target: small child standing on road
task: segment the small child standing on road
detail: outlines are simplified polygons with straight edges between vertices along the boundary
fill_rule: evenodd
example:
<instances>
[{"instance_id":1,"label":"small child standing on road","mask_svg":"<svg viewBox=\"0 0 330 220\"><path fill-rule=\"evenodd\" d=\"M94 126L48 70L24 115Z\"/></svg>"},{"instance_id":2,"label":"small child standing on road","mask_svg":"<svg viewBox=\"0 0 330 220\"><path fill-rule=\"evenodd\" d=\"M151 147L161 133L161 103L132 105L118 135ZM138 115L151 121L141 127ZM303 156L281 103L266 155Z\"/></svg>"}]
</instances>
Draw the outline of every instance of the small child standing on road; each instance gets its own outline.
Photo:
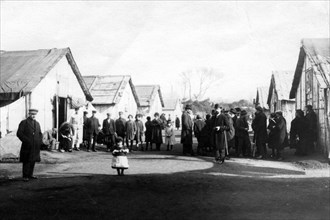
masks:
<instances>
[{"instance_id":1,"label":"small child standing on road","mask_svg":"<svg viewBox=\"0 0 330 220\"><path fill-rule=\"evenodd\" d=\"M174 143L175 145L175 137L174 130L171 120L169 120L168 119L167 124L165 128L165 143L167 146L167 151L172 150L173 148Z\"/></svg>"},{"instance_id":2,"label":"small child standing on road","mask_svg":"<svg viewBox=\"0 0 330 220\"><path fill-rule=\"evenodd\" d=\"M129 151L126 147L123 146L123 139L120 137L118 137L116 141L117 142L116 147L116 149L112 152L113 156L112 161L112 167L113 169L117 169L117 173L119 176L123 176L124 174L124 170L127 169L128 169L129 165L128 164L128 160L126 154L130 152Z\"/></svg>"}]
</instances>

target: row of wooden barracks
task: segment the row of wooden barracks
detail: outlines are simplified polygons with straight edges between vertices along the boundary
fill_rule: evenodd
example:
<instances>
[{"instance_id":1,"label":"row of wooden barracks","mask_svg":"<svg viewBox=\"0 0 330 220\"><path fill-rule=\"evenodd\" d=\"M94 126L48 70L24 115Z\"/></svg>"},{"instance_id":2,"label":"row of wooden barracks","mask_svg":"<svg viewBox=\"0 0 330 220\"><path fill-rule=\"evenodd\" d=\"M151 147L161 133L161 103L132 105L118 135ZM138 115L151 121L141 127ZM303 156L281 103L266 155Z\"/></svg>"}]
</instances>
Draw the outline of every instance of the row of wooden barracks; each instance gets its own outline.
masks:
<instances>
[{"instance_id":1,"label":"row of wooden barracks","mask_svg":"<svg viewBox=\"0 0 330 220\"><path fill-rule=\"evenodd\" d=\"M273 71L271 76L270 85L263 87L258 87L255 100L255 105L263 107L269 113L281 110L286 119L288 131L290 130L290 123L295 117L295 111L298 109L304 110L306 105L312 105L318 119L317 123L318 127L318 144L317 142L318 151L324 154L330 159L330 103L329 99L330 95L330 39L326 38L322 39L303 39L301 42L300 52L297 51L298 59L295 70L291 71Z\"/></svg>"},{"instance_id":2,"label":"row of wooden barracks","mask_svg":"<svg viewBox=\"0 0 330 220\"><path fill-rule=\"evenodd\" d=\"M168 118L169 113L173 121L176 115L180 116L182 112L181 100L171 97L164 99L159 85L134 85L131 75L103 75L83 76L80 71L71 51L69 47L62 49L47 49L28 51L1 51L0 116L0 129L2 138L0 140L0 160L5 151L17 156L20 147L13 147L11 152L9 145L20 145L16 136L16 132L20 121L26 118L28 114L28 109L32 107L38 109L37 120L39 121L42 131L57 128L73 114L74 108L79 107L81 112L87 111L90 117L92 110L97 110L97 116L101 121L106 118L106 113L111 113L113 118L117 118L119 110L123 112L126 118L130 113L134 117L138 112L146 116L153 116L154 112L165 113Z\"/></svg>"}]
</instances>

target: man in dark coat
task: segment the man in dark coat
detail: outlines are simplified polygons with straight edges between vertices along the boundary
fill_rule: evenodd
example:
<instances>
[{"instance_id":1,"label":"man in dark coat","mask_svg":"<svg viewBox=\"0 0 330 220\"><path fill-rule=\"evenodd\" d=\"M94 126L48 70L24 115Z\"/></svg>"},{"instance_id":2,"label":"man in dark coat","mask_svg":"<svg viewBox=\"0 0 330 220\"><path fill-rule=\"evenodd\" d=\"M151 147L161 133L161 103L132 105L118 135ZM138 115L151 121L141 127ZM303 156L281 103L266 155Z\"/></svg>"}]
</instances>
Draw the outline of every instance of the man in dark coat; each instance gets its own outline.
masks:
<instances>
[{"instance_id":1,"label":"man in dark coat","mask_svg":"<svg viewBox=\"0 0 330 220\"><path fill-rule=\"evenodd\" d=\"M207 151L211 152L213 149L211 145L211 134L213 129L212 125L213 127L213 122L212 118L213 119L211 114L214 114L212 113L206 115L206 122L205 120L206 124L205 127L206 137L205 142L206 140L205 145L206 151Z\"/></svg>"},{"instance_id":2,"label":"man in dark coat","mask_svg":"<svg viewBox=\"0 0 330 220\"><path fill-rule=\"evenodd\" d=\"M123 116L123 112L121 110L119 113L119 118L115 121L116 131L117 135L123 139L124 141L125 139L125 135L126 129L125 124L126 126L126 121Z\"/></svg>"},{"instance_id":3,"label":"man in dark coat","mask_svg":"<svg viewBox=\"0 0 330 220\"><path fill-rule=\"evenodd\" d=\"M305 117L308 121L309 127L307 128L308 132L307 140L307 149L308 153L312 152L315 150L317 141L317 116L313 109L312 105L308 105L305 107L306 113Z\"/></svg>"},{"instance_id":4,"label":"man in dark coat","mask_svg":"<svg viewBox=\"0 0 330 220\"><path fill-rule=\"evenodd\" d=\"M193 148L192 149L193 139L193 124L192 115L193 117L192 110L192 106L189 104L187 104L185 108L185 110L182 115L181 121L182 123L181 138L181 142L183 145L183 155L189 154L192 156L194 155Z\"/></svg>"},{"instance_id":5,"label":"man in dark coat","mask_svg":"<svg viewBox=\"0 0 330 220\"><path fill-rule=\"evenodd\" d=\"M105 136L105 140L107 147L107 151L109 152L113 150L115 145L115 138L116 130L115 121L111 118L111 114L109 113L107 113L107 118L103 120L103 124L102 129L103 133Z\"/></svg>"},{"instance_id":6,"label":"man in dark coat","mask_svg":"<svg viewBox=\"0 0 330 220\"><path fill-rule=\"evenodd\" d=\"M240 118L237 119L236 124L236 131L235 129L238 139L238 149L237 156L241 156L243 153L243 156L247 156L247 157L251 156L251 143L249 137L249 132L248 134L249 126L247 121L247 117L248 117L246 110L242 110L240 114Z\"/></svg>"},{"instance_id":7,"label":"man in dark coat","mask_svg":"<svg viewBox=\"0 0 330 220\"><path fill-rule=\"evenodd\" d=\"M96 152L95 146L97 139L97 137L99 133L99 129L101 126L99 122L98 118L95 117L96 112L94 109L92 112L92 116L89 118L87 126L88 144L87 150L89 153L91 145L92 142L92 151L95 152Z\"/></svg>"},{"instance_id":8,"label":"man in dark coat","mask_svg":"<svg viewBox=\"0 0 330 220\"><path fill-rule=\"evenodd\" d=\"M160 119L159 115L160 114L156 112L154 115L155 118L152 121L152 143L155 143L156 145L156 150L159 151L160 151L161 144L163 143L162 132L163 125L163 121Z\"/></svg>"},{"instance_id":9,"label":"man in dark coat","mask_svg":"<svg viewBox=\"0 0 330 220\"><path fill-rule=\"evenodd\" d=\"M198 143L197 150L197 154L199 155L203 155L205 150L205 141L207 134L206 127L205 129L206 123L204 120L203 121L200 115L197 115L196 118L196 120L194 124L194 134L197 139Z\"/></svg>"},{"instance_id":10,"label":"man in dark coat","mask_svg":"<svg viewBox=\"0 0 330 220\"><path fill-rule=\"evenodd\" d=\"M309 133L309 124L308 120L304 117L304 113L302 110L298 109L297 111L296 109L296 115L295 119L293 119L291 123L290 138L290 144L292 148L296 148L296 150L295 155L300 156L304 156L308 154L307 144L307 140Z\"/></svg>"},{"instance_id":11,"label":"man in dark coat","mask_svg":"<svg viewBox=\"0 0 330 220\"><path fill-rule=\"evenodd\" d=\"M29 181L29 179L37 179L37 177L33 176L35 162L40 162L40 147L42 143L42 133L40 128L40 124L35 120L35 117L38 111L38 110L34 109L30 109L28 118L20 122L17 133L17 136L22 142L20 153L20 160L23 164L23 181Z\"/></svg>"},{"instance_id":12,"label":"man in dark coat","mask_svg":"<svg viewBox=\"0 0 330 220\"><path fill-rule=\"evenodd\" d=\"M235 116L231 119L233 119L234 128L235 130L237 129L236 126L237 119L240 117L241 109L237 107L231 112L235 113ZM238 137L236 133L235 134L235 138L234 136L235 142L235 151L237 155L238 153Z\"/></svg>"},{"instance_id":13,"label":"man in dark coat","mask_svg":"<svg viewBox=\"0 0 330 220\"><path fill-rule=\"evenodd\" d=\"M211 142L215 149L215 162L220 164L224 163L225 159L225 136L224 132L228 131L229 129L229 123L225 114L220 111L222 110L218 104L216 104L215 107L215 114L213 117L213 122L212 137Z\"/></svg>"},{"instance_id":14,"label":"man in dark coat","mask_svg":"<svg viewBox=\"0 0 330 220\"><path fill-rule=\"evenodd\" d=\"M255 142L258 149L259 154L261 154L256 158L260 159L268 157L267 156L266 141L267 143L267 118L265 114L264 115L263 110L259 105L256 109L255 117L252 123L252 128L254 132L255 138Z\"/></svg>"},{"instance_id":15,"label":"man in dark coat","mask_svg":"<svg viewBox=\"0 0 330 220\"><path fill-rule=\"evenodd\" d=\"M88 144L88 142L87 127L89 118L88 118L87 114L88 116L88 112L86 111L84 111L83 116L83 144L86 148Z\"/></svg>"},{"instance_id":16,"label":"man in dark coat","mask_svg":"<svg viewBox=\"0 0 330 220\"><path fill-rule=\"evenodd\" d=\"M150 148L152 151L152 125L151 118L149 115L147 118L147 122L145 124L145 129L146 127L145 134L146 150L147 152L148 148L149 144L150 144Z\"/></svg>"},{"instance_id":17,"label":"man in dark coat","mask_svg":"<svg viewBox=\"0 0 330 220\"><path fill-rule=\"evenodd\" d=\"M175 121L175 125L177 129L178 131L180 127L180 120L178 116L177 115Z\"/></svg>"}]
</instances>

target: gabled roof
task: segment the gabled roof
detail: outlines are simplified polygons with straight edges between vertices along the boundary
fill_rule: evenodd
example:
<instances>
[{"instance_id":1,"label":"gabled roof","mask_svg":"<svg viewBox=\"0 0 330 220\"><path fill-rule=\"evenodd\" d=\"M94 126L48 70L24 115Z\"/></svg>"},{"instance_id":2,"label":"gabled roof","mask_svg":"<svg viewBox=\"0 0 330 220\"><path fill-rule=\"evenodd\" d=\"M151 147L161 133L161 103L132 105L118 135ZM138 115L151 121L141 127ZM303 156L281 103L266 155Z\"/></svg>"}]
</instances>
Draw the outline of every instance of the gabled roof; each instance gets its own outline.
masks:
<instances>
[{"instance_id":1,"label":"gabled roof","mask_svg":"<svg viewBox=\"0 0 330 220\"><path fill-rule=\"evenodd\" d=\"M256 104L256 105L261 107L267 109L269 108L267 104L268 92L268 87L257 87Z\"/></svg>"},{"instance_id":2,"label":"gabled roof","mask_svg":"<svg viewBox=\"0 0 330 220\"><path fill-rule=\"evenodd\" d=\"M178 103L180 104L180 100L178 99L164 99L164 105L163 110L175 110ZM181 109L181 106L180 107Z\"/></svg>"},{"instance_id":3,"label":"gabled roof","mask_svg":"<svg viewBox=\"0 0 330 220\"><path fill-rule=\"evenodd\" d=\"M312 65L317 78L322 88L330 88L330 72L329 68L330 60L330 38L317 38L315 39L303 39L301 42L301 46L297 64L291 88L290 94L290 98L295 98L298 86L299 86L300 80L304 66L306 56L307 56Z\"/></svg>"},{"instance_id":4,"label":"gabled roof","mask_svg":"<svg viewBox=\"0 0 330 220\"><path fill-rule=\"evenodd\" d=\"M158 94L163 108L165 106L164 103L160 88L160 86L158 85L136 85L135 88L140 101L140 106L145 107L151 106L150 105L150 103L153 103L156 97Z\"/></svg>"},{"instance_id":5,"label":"gabled roof","mask_svg":"<svg viewBox=\"0 0 330 220\"><path fill-rule=\"evenodd\" d=\"M25 95L30 93L60 60L65 56L81 87L88 101L92 101L93 99L87 88L87 87L75 62L72 55L70 48L55 49L46 49L26 51L1 51L0 56L1 60L0 71L0 100L7 101L14 101Z\"/></svg>"},{"instance_id":6,"label":"gabled roof","mask_svg":"<svg viewBox=\"0 0 330 220\"><path fill-rule=\"evenodd\" d=\"M129 75L92 75L90 76L83 76L89 90L93 96L94 99L92 103L95 104L117 104L120 100L127 85L130 85L133 95L138 106L140 105L139 99L136 93L135 88Z\"/></svg>"},{"instance_id":7,"label":"gabled roof","mask_svg":"<svg viewBox=\"0 0 330 220\"><path fill-rule=\"evenodd\" d=\"M270 105L271 100L273 92L274 89L277 95L279 100L284 100L293 101L295 100L290 100L289 96L291 84L293 77L293 71L273 71L270 84L268 95L267 104Z\"/></svg>"}]
</instances>

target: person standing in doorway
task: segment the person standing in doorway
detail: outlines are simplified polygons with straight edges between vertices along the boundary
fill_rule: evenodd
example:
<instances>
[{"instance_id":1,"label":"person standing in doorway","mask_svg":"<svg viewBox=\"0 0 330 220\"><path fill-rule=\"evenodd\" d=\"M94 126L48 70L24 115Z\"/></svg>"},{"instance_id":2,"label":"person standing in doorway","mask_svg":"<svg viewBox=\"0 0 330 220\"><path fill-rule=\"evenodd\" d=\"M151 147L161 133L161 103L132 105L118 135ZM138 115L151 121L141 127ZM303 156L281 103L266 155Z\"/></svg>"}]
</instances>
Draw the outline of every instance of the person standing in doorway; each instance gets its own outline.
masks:
<instances>
[{"instance_id":1,"label":"person standing in doorway","mask_svg":"<svg viewBox=\"0 0 330 220\"><path fill-rule=\"evenodd\" d=\"M32 109L32 107L29 111L29 117L26 119L20 122L17 133L17 136L22 142L20 153L20 160L23 164L22 170L23 176L23 181L29 181L29 179L37 179L37 177L33 175L35 164L36 162L40 162L40 148L42 141L42 133L40 128L40 124L37 122L35 118L38 111L37 109Z\"/></svg>"},{"instance_id":2,"label":"person standing in doorway","mask_svg":"<svg viewBox=\"0 0 330 220\"><path fill-rule=\"evenodd\" d=\"M183 155L185 155L189 154L192 156L194 156L193 147L192 149L193 141L193 122L192 117L193 119L192 106L189 104L187 104L181 118L182 123L181 138L181 142L183 145Z\"/></svg>"},{"instance_id":3,"label":"person standing in doorway","mask_svg":"<svg viewBox=\"0 0 330 220\"><path fill-rule=\"evenodd\" d=\"M113 150L115 143L115 138L116 130L115 121L111 118L111 114L109 113L107 113L107 118L103 120L103 123L102 130L105 136L105 140L107 147L107 151L109 152Z\"/></svg>"},{"instance_id":4,"label":"person standing in doorway","mask_svg":"<svg viewBox=\"0 0 330 220\"><path fill-rule=\"evenodd\" d=\"M83 123L83 119L79 113L79 108L75 108L75 113L70 117L69 122L72 125L73 129L72 144L71 148L77 151L81 150L80 149L80 145L82 141Z\"/></svg>"},{"instance_id":5,"label":"person standing in doorway","mask_svg":"<svg viewBox=\"0 0 330 220\"><path fill-rule=\"evenodd\" d=\"M96 118L95 113L96 115L96 110L93 110L92 112L92 116L89 118L87 127L88 139L88 145L87 150L89 153L90 149L92 143L92 150L93 152L97 152L95 148L96 143L97 141L97 137L99 133L99 130L101 126L99 122L98 118Z\"/></svg>"}]
</instances>

